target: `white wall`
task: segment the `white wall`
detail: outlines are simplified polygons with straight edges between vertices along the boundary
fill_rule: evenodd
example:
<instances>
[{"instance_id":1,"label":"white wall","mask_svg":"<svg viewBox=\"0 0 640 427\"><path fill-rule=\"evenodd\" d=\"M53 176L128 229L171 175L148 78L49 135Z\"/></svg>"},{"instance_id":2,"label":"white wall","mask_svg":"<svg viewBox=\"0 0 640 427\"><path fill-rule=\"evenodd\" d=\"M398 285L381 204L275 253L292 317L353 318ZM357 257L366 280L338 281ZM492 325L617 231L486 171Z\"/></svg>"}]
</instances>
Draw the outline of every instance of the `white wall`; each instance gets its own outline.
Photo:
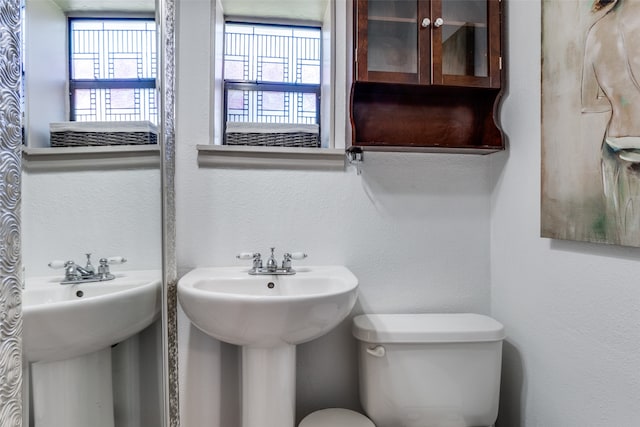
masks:
<instances>
[{"instance_id":1,"label":"white wall","mask_svg":"<svg viewBox=\"0 0 640 427\"><path fill-rule=\"evenodd\" d=\"M25 35L25 102L26 112L25 116L26 142L31 147L49 147L49 122L60 122L66 120L67 90L67 20L63 11L53 2L49 0L28 0L26 4Z\"/></svg>"},{"instance_id":2,"label":"white wall","mask_svg":"<svg viewBox=\"0 0 640 427\"><path fill-rule=\"evenodd\" d=\"M505 345L500 427L634 427L640 425L640 283L640 249L543 239L539 237L540 209L540 1L512 0L508 2L508 49L509 93L503 108L502 121L510 140L509 152L493 157L496 184L492 202L491 237L492 315L506 325L508 339Z\"/></svg>"},{"instance_id":3,"label":"white wall","mask_svg":"<svg viewBox=\"0 0 640 427\"><path fill-rule=\"evenodd\" d=\"M160 175L158 168L134 170L121 169L111 170L78 170L47 172L23 172L22 219L22 237L23 263L28 282L28 276L58 275L63 276L63 270L54 271L47 267L48 262L54 260L72 260L83 265L86 251L93 253L92 262L97 268L99 257L124 256L128 260L127 264L112 266L113 272L129 270L160 269L161 263Z\"/></svg>"},{"instance_id":4,"label":"white wall","mask_svg":"<svg viewBox=\"0 0 640 427\"><path fill-rule=\"evenodd\" d=\"M264 252L272 245L279 250L303 250L310 255L304 264L345 264L360 280L360 298L354 312L468 311L489 313L489 221L491 178L489 157L417 154L367 154L362 175L358 177L354 171L305 171L198 168L196 145L210 142L210 60L208 54L211 10L208 1L181 0L178 11L177 130L176 157L177 250L179 269L184 272L194 267L246 264L234 258L238 252L252 250ZM235 348L218 343L192 327L182 312L179 318L179 344L181 423L185 427L232 427L238 425L237 353ZM338 406L358 408L355 344L348 321L327 336L298 348L298 418L321 407Z\"/></svg>"}]
</instances>

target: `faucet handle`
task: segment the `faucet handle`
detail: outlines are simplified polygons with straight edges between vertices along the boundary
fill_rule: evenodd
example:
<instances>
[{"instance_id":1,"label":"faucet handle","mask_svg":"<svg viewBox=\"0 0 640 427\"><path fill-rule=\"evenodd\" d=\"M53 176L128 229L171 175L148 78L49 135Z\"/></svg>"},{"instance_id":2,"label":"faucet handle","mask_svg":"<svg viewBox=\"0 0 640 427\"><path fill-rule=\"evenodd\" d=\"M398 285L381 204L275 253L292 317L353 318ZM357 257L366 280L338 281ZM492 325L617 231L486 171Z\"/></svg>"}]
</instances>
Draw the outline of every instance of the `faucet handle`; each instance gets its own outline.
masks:
<instances>
[{"instance_id":1,"label":"faucet handle","mask_svg":"<svg viewBox=\"0 0 640 427\"><path fill-rule=\"evenodd\" d=\"M285 253L283 257L282 266L283 269L291 270L292 265L291 261L294 259L299 260L303 259L307 257L307 254L302 252L294 252L290 253Z\"/></svg>"},{"instance_id":2,"label":"faucet handle","mask_svg":"<svg viewBox=\"0 0 640 427\"><path fill-rule=\"evenodd\" d=\"M258 258L261 256L260 253L254 252L256 253L248 252L240 252L236 257L237 259L244 260L249 260L253 259Z\"/></svg>"},{"instance_id":3,"label":"faucet handle","mask_svg":"<svg viewBox=\"0 0 640 427\"><path fill-rule=\"evenodd\" d=\"M118 264L122 264L127 262L127 259L121 256L114 256L112 257L106 258L106 260L109 265Z\"/></svg>"},{"instance_id":4,"label":"faucet handle","mask_svg":"<svg viewBox=\"0 0 640 427\"><path fill-rule=\"evenodd\" d=\"M307 258L308 256L306 253L302 252L294 252L290 253L286 253L284 257L288 257L290 259L297 260L301 260Z\"/></svg>"},{"instance_id":5,"label":"faucet handle","mask_svg":"<svg viewBox=\"0 0 640 427\"><path fill-rule=\"evenodd\" d=\"M54 260L50 262L49 261L48 266L53 269L58 269L65 268L70 261L69 261Z\"/></svg>"},{"instance_id":6,"label":"faucet handle","mask_svg":"<svg viewBox=\"0 0 640 427\"><path fill-rule=\"evenodd\" d=\"M239 253L236 257L239 259L246 260L252 260L252 268L255 272L256 269L262 268L262 263L261 254L257 252L241 252L243 253Z\"/></svg>"}]
</instances>

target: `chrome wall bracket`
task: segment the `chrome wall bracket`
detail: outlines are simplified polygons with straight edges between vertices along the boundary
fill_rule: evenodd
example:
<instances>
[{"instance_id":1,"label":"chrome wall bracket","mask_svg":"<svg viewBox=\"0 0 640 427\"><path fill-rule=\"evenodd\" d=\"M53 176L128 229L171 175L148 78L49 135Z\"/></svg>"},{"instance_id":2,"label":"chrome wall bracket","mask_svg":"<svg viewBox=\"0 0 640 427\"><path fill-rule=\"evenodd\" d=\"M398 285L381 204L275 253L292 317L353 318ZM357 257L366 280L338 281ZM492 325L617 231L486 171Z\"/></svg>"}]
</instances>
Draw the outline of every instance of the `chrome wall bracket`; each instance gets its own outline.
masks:
<instances>
[{"instance_id":1,"label":"chrome wall bracket","mask_svg":"<svg viewBox=\"0 0 640 427\"><path fill-rule=\"evenodd\" d=\"M357 175L361 175L361 167L364 160L364 154L362 148L358 147L349 147L345 152L349 165L355 166Z\"/></svg>"}]
</instances>

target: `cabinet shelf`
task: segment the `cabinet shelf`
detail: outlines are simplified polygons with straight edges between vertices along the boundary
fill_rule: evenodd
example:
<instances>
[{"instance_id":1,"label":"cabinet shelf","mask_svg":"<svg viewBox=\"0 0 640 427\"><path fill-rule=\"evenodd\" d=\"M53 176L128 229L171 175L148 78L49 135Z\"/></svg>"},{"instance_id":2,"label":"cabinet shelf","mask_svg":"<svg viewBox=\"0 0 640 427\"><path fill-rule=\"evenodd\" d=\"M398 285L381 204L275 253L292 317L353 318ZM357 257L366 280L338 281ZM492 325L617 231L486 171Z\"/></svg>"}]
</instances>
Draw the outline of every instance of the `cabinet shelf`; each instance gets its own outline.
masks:
<instances>
[{"instance_id":1,"label":"cabinet shelf","mask_svg":"<svg viewBox=\"0 0 640 427\"><path fill-rule=\"evenodd\" d=\"M386 16L369 16L368 19L370 21L383 22L404 23L417 24L417 19L415 18L392 17Z\"/></svg>"},{"instance_id":2,"label":"cabinet shelf","mask_svg":"<svg viewBox=\"0 0 640 427\"><path fill-rule=\"evenodd\" d=\"M435 151L489 153L504 149L501 130L495 125L494 112L501 97L500 89L409 85L393 85L381 83L357 83L353 85L351 106L353 131L352 146L379 150L418 149L422 151Z\"/></svg>"},{"instance_id":3,"label":"cabinet shelf","mask_svg":"<svg viewBox=\"0 0 640 427\"><path fill-rule=\"evenodd\" d=\"M487 28L487 24L485 23L466 22L462 21L446 21L444 24L445 28L447 26L466 27L483 28Z\"/></svg>"}]
</instances>

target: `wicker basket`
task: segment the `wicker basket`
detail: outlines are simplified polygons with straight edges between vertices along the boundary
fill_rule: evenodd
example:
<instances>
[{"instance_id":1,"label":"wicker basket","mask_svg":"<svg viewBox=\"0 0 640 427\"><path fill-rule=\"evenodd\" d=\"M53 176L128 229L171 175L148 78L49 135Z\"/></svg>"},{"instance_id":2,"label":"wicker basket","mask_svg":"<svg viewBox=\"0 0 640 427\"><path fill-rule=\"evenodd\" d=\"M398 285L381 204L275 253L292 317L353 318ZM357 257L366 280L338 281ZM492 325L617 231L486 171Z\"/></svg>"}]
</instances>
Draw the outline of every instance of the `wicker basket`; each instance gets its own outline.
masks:
<instances>
[{"instance_id":1,"label":"wicker basket","mask_svg":"<svg viewBox=\"0 0 640 427\"><path fill-rule=\"evenodd\" d=\"M225 145L262 146L303 147L310 147L315 148L320 147L319 134L319 125L303 124L294 125L282 124L260 123L227 122L225 136Z\"/></svg>"},{"instance_id":2,"label":"wicker basket","mask_svg":"<svg viewBox=\"0 0 640 427\"><path fill-rule=\"evenodd\" d=\"M107 146L118 145L136 145L157 144L157 127L148 121L136 121L134 122L72 122L50 123L50 143L51 147Z\"/></svg>"}]
</instances>

